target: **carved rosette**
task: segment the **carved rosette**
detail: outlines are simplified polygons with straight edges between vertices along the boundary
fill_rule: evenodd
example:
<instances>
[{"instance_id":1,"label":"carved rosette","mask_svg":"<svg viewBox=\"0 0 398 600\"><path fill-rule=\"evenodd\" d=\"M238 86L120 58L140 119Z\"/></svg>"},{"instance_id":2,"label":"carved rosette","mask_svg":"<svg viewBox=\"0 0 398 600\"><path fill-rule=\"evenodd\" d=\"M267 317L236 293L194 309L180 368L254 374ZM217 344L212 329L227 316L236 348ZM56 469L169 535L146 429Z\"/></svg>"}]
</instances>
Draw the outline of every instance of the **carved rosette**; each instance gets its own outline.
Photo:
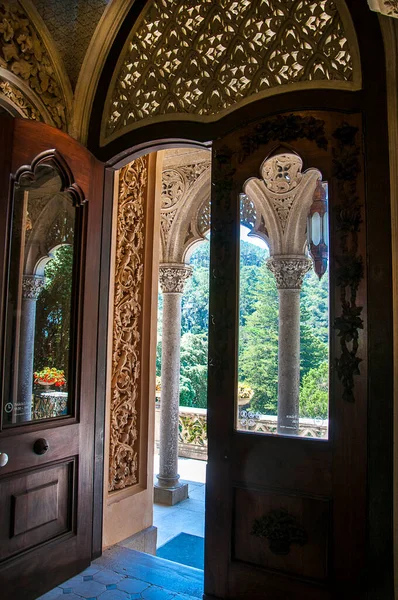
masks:
<instances>
[{"instance_id":1,"label":"carved rosette","mask_svg":"<svg viewBox=\"0 0 398 600\"><path fill-rule=\"evenodd\" d=\"M40 294L40 293L44 286L45 282L45 278L40 276L32 275L24 275L22 281L22 294L23 298L34 300L37 300Z\"/></svg>"},{"instance_id":2,"label":"carved rosette","mask_svg":"<svg viewBox=\"0 0 398 600\"><path fill-rule=\"evenodd\" d=\"M300 290L302 286L305 274L312 268L312 260L304 256L290 257L286 256L282 257L276 257L276 256L268 259L266 264L268 269L274 274L278 290L279 289L293 289Z\"/></svg>"},{"instance_id":3,"label":"carved rosette","mask_svg":"<svg viewBox=\"0 0 398 600\"><path fill-rule=\"evenodd\" d=\"M192 274L192 268L185 265L170 265L164 264L159 266L159 280L162 292L163 293L183 293L185 282Z\"/></svg>"},{"instance_id":4,"label":"carved rosette","mask_svg":"<svg viewBox=\"0 0 398 600\"><path fill-rule=\"evenodd\" d=\"M138 483L138 405L140 397L141 355L141 331L142 293L144 269L144 249L145 205L147 178L148 158L140 158L121 170L120 175L117 227L114 310L111 397L111 423L110 442L109 491L120 490Z\"/></svg>"}]
</instances>

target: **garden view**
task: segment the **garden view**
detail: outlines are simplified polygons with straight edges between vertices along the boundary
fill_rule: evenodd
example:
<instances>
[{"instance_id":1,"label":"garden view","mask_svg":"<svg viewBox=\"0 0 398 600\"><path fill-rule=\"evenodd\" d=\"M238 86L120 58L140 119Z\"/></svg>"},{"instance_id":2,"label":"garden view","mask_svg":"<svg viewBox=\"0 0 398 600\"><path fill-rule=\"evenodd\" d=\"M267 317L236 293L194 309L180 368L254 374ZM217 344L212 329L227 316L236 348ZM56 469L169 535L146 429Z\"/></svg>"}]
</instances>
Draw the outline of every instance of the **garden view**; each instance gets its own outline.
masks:
<instances>
[{"instance_id":1,"label":"garden view","mask_svg":"<svg viewBox=\"0 0 398 600\"><path fill-rule=\"evenodd\" d=\"M266 268L267 249L241 239L240 298L239 369L239 387L250 388L253 393L249 408L261 414L276 415L278 398L278 295L274 275ZM209 260L210 242L204 242L196 248L190 260L194 275L186 282L182 302L182 326L180 382L180 406L206 408L207 398L208 307L209 293ZM328 411L328 272L320 282L312 269L305 277L301 293L301 321L300 336L301 350L300 373L300 417L327 419ZM160 294L159 305L157 363L157 375L160 376L161 356L161 332L162 298Z\"/></svg>"}]
</instances>

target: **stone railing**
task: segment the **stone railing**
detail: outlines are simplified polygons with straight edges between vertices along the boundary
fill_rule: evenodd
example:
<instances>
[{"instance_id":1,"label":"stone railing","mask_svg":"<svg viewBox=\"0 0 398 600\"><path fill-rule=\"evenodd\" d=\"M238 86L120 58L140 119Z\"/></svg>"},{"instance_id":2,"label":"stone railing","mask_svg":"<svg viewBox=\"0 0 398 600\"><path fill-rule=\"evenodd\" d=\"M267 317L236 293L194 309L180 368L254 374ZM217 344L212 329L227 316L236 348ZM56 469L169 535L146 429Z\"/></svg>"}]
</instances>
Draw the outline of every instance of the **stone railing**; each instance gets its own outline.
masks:
<instances>
[{"instance_id":1,"label":"stone railing","mask_svg":"<svg viewBox=\"0 0 398 600\"><path fill-rule=\"evenodd\" d=\"M179 414L179 456L184 457L202 460L207 460L207 409L180 407ZM249 410L241 409L239 413L238 431L247 431L268 434L276 434L277 430L277 417L270 415L260 415ZM300 419L299 432L300 437L304 437L318 439L323 439L327 437L327 432L328 428L326 420L314 419L306 419ZM160 403L156 402L155 427L155 445L157 452L159 447L159 435Z\"/></svg>"}]
</instances>

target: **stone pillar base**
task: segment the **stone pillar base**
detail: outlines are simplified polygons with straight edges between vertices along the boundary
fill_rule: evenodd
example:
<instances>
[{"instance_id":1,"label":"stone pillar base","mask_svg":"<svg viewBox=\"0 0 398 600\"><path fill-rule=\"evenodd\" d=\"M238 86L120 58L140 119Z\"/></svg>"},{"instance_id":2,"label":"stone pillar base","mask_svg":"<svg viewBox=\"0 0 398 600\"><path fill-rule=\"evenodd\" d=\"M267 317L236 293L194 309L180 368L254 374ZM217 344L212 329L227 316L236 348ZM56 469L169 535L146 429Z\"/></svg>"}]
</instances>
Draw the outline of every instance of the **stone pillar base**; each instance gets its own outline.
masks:
<instances>
[{"instance_id":1,"label":"stone pillar base","mask_svg":"<svg viewBox=\"0 0 398 600\"><path fill-rule=\"evenodd\" d=\"M135 534L121 541L118 545L124 547L128 548L149 554L156 556L157 534L157 527L152 526L147 528L142 531Z\"/></svg>"},{"instance_id":2,"label":"stone pillar base","mask_svg":"<svg viewBox=\"0 0 398 600\"><path fill-rule=\"evenodd\" d=\"M166 488L155 485L154 488L154 502L167 505L172 506L188 498L188 484L179 484L174 487L170 488Z\"/></svg>"}]
</instances>

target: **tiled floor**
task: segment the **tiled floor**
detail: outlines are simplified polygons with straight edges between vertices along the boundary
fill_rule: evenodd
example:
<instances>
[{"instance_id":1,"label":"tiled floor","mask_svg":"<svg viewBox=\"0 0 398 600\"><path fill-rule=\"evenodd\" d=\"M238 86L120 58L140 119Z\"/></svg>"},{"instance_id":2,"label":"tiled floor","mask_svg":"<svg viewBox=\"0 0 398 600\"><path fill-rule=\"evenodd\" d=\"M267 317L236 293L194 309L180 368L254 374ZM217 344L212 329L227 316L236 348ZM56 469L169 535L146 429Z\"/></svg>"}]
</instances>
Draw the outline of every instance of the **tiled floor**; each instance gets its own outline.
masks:
<instances>
[{"instance_id":1,"label":"tiled floor","mask_svg":"<svg viewBox=\"0 0 398 600\"><path fill-rule=\"evenodd\" d=\"M44 595L39 600L131 600L135 599L150 600L196 600L203 595L203 571L144 554L118 545L109 549L84 572ZM179 469L181 480L189 483L189 498L173 507L154 504L154 524L158 529L157 548L182 532L204 537L205 475L206 463L187 459L179 459ZM155 461L155 474L158 466ZM190 478L196 481L186 481Z\"/></svg>"},{"instance_id":2,"label":"tiled floor","mask_svg":"<svg viewBox=\"0 0 398 600\"><path fill-rule=\"evenodd\" d=\"M158 548L182 532L203 537L204 537L205 497L205 488L206 462L190 459L179 458L178 465L181 482L188 482L188 488L189 498L172 507L167 506L160 504L154 504L154 525L158 528L157 535L157 546ZM158 457L155 456L155 475L158 471Z\"/></svg>"},{"instance_id":3,"label":"tiled floor","mask_svg":"<svg viewBox=\"0 0 398 600\"><path fill-rule=\"evenodd\" d=\"M197 569L176 564L169 561L141 553L120 546L116 546L108 550L87 569L80 574L44 595L38 600L131 600L135 599L148 600L197 600L203 596L203 572Z\"/></svg>"}]
</instances>

